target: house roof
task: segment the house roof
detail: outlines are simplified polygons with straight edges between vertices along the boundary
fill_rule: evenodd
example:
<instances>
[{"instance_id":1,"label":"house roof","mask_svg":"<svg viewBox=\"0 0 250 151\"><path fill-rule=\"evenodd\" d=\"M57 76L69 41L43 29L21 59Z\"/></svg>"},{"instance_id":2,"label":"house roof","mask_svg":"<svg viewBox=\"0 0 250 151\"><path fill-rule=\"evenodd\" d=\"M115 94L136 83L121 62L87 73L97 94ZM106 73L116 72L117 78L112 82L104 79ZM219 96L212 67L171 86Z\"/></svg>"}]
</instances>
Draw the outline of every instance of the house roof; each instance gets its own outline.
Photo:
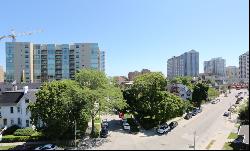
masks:
<instances>
[{"instance_id":1,"label":"house roof","mask_svg":"<svg viewBox=\"0 0 250 151\"><path fill-rule=\"evenodd\" d=\"M9 104L18 103L21 98L23 97L24 93L25 92L2 92L4 93L0 94L0 104Z\"/></svg>"},{"instance_id":2,"label":"house roof","mask_svg":"<svg viewBox=\"0 0 250 151\"><path fill-rule=\"evenodd\" d=\"M249 144L249 125L242 125L239 130L238 135L244 135L244 140L242 141L246 144Z\"/></svg>"}]
</instances>

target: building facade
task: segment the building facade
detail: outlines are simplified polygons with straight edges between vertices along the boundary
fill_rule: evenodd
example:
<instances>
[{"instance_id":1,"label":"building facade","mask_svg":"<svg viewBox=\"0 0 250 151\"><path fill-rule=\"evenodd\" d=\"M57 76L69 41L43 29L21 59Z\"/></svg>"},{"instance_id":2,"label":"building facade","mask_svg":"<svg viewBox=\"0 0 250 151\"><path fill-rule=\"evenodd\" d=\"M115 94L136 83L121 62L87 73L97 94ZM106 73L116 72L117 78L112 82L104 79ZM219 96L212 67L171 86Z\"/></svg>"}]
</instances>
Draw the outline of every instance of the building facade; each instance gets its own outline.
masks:
<instances>
[{"instance_id":1,"label":"building facade","mask_svg":"<svg viewBox=\"0 0 250 151\"><path fill-rule=\"evenodd\" d=\"M100 51L100 70L104 72L105 72L105 51Z\"/></svg>"},{"instance_id":2,"label":"building facade","mask_svg":"<svg viewBox=\"0 0 250 151\"><path fill-rule=\"evenodd\" d=\"M148 69L142 69L141 72L137 71L131 72L128 73L128 79L129 81L133 81L135 78L136 77L143 74L144 74L152 72Z\"/></svg>"},{"instance_id":3,"label":"building facade","mask_svg":"<svg viewBox=\"0 0 250 151\"><path fill-rule=\"evenodd\" d=\"M233 83L238 82L239 78L239 68L235 66L229 66L227 67L226 68L226 76L229 83Z\"/></svg>"},{"instance_id":4,"label":"building facade","mask_svg":"<svg viewBox=\"0 0 250 151\"><path fill-rule=\"evenodd\" d=\"M190 51L185 53L179 56L175 56L169 59L168 58L167 65L167 76L168 78L172 78L176 76L190 76L195 77L199 75L199 52L195 51L196 50L192 50Z\"/></svg>"},{"instance_id":5,"label":"building facade","mask_svg":"<svg viewBox=\"0 0 250 151\"><path fill-rule=\"evenodd\" d=\"M1 65L0 67L0 83L4 82L4 77L5 79L3 67Z\"/></svg>"},{"instance_id":6,"label":"building facade","mask_svg":"<svg viewBox=\"0 0 250 151\"><path fill-rule=\"evenodd\" d=\"M219 58L212 58L212 59L208 61L204 61L204 72L205 74L214 75L225 77L226 75L226 60L221 58L222 57L217 57Z\"/></svg>"},{"instance_id":7,"label":"building facade","mask_svg":"<svg viewBox=\"0 0 250 151\"><path fill-rule=\"evenodd\" d=\"M6 126L9 127L13 125L17 125L23 128L24 127L31 127L31 121L30 116L31 118L31 113L28 109L28 106L30 102L34 102L36 99L35 93L39 90L28 90L28 88L27 86L24 90L12 91L11 91L0 93L0 128L2 128Z\"/></svg>"},{"instance_id":8,"label":"building facade","mask_svg":"<svg viewBox=\"0 0 250 151\"><path fill-rule=\"evenodd\" d=\"M249 81L249 52L247 52L239 56L239 77L240 79L245 81Z\"/></svg>"},{"instance_id":9,"label":"building facade","mask_svg":"<svg viewBox=\"0 0 250 151\"><path fill-rule=\"evenodd\" d=\"M66 79L74 79L75 72L80 69L85 68L90 68L105 71L105 53L99 50L99 47L97 43L85 43L63 44L35 44L27 42L6 42L6 82L11 82L16 81L17 83L26 82L24 83L42 82L55 80Z\"/></svg>"}]
</instances>

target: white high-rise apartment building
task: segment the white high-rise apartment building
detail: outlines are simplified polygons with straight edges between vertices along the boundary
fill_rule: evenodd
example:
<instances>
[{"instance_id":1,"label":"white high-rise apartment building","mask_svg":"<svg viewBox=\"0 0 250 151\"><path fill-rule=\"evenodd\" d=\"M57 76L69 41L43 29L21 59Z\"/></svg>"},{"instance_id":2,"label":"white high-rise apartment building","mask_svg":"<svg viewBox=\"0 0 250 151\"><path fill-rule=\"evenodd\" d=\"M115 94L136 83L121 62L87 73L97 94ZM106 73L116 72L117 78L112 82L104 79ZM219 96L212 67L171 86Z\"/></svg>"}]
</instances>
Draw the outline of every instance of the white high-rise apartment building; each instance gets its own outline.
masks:
<instances>
[{"instance_id":1,"label":"white high-rise apartment building","mask_svg":"<svg viewBox=\"0 0 250 151\"><path fill-rule=\"evenodd\" d=\"M239 68L235 66L229 66L227 67L226 68L226 76L229 83L233 83L238 82L239 76Z\"/></svg>"},{"instance_id":2,"label":"white high-rise apartment building","mask_svg":"<svg viewBox=\"0 0 250 151\"><path fill-rule=\"evenodd\" d=\"M208 61L204 61L204 72L205 74L214 75L225 77L226 75L226 60L221 58L222 57L217 57L219 58L212 58L212 59Z\"/></svg>"},{"instance_id":3,"label":"white high-rise apartment building","mask_svg":"<svg viewBox=\"0 0 250 151\"><path fill-rule=\"evenodd\" d=\"M239 56L239 78L243 80L248 81L249 79L249 52L247 52Z\"/></svg>"},{"instance_id":4,"label":"white high-rise apartment building","mask_svg":"<svg viewBox=\"0 0 250 151\"><path fill-rule=\"evenodd\" d=\"M198 76L199 72L199 52L195 51L196 50L192 50L190 51L185 53L179 56L175 56L169 59L168 58L167 65L167 77L172 78L176 76Z\"/></svg>"},{"instance_id":5,"label":"white high-rise apartment building","mask_svg":"<svg viewBox=\"0 0 250 151\"><path fill-rule=\"evenodd\" d=\"M75 72L80 69L85 68L90 68L105 71L105 53L99 49L98 43L84 43L62 44L35 44L28 42L6 42L6 82L11 82L15 81L18 83L25 82L29 83L38 82L42 82L55 80L66 79L74 79Z\"/></svg>"}]
</instances>

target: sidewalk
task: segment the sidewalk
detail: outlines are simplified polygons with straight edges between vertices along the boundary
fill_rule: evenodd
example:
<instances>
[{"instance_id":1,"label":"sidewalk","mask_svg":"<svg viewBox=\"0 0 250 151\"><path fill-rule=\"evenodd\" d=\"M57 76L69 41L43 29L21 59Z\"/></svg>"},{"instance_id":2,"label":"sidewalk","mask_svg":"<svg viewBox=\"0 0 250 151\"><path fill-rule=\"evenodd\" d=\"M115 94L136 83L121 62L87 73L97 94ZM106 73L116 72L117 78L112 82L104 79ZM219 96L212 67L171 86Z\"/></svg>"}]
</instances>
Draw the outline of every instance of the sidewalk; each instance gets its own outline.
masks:
<instances>
[{"instance_id":1,"label":"sidewalk","mask_svg":"<svg viewBox=\"0 0 250 151\"><path fill-rule=\"evenodd\" d=\"M228 119L227 124L224 130L217 134L211 141L214 140L214 142L210 147L208 150L219 150L223 149L223 147L226 141L227 142L231 140L228 139L228 135L232 132L236 132L236 134L238 129L239 128L235 127L235 123L233 122L231 122L237 118L237 115L233 115L231 120L229 120ZM205 150L208 145L208 143L205 147L204 145L204 148Z\"/></svg>"},{"instance_id":2,"label":"sidewalk","mask_svg":"<svg viewBox=\"0 0 250 151\"><path fill-rule=\"evenodd\" d=\"M27 142L15 142L11 143L0 143L0 146L16 146L25 144Z\"/></svg>"}]
</instances>

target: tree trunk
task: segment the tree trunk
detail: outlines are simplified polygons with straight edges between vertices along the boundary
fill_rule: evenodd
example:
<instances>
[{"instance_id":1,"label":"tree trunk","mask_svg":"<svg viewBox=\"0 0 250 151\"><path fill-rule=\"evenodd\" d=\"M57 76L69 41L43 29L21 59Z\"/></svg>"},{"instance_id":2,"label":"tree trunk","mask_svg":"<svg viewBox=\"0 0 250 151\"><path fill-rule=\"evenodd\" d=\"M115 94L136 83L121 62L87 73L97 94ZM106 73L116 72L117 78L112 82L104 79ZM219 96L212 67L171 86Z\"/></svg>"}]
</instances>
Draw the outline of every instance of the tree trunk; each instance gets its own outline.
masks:
<instances>
[{"instance_id":1,"label":"tree trunk","mask_svg":"<svg viewBox=\"0 0 250 151\"><path fill-rule=\"evenodd\" d=\"M96 116L91 116L92 120L92 127L91 134L94 134L95 127L94 122L94 117Z\"/></svg>"}]
</instances>

